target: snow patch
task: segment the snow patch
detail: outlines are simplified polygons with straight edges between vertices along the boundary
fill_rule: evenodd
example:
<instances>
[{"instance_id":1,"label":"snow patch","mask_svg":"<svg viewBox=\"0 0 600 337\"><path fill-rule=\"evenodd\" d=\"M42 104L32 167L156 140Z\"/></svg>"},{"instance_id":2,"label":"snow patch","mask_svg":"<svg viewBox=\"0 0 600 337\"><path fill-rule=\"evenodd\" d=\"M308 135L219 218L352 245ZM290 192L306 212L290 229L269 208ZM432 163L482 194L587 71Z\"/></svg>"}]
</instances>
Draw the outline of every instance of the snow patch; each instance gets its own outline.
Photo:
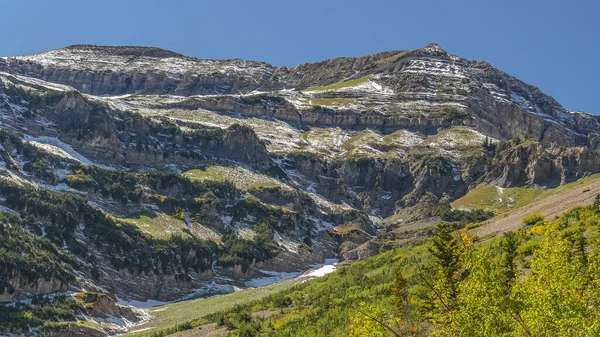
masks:
<instances>
[{"instance_id":1,"label":"snow patch","mask_svg":"<svg viewBox=\"0 0 600 337\"><path fill-rule=\"evenodd\" d=\"M260 287L269 285L280 282L297 277L302 274L299 272L279 272L265 271L261 270L260 272L271 276L266 277L251 279L245 282L245 287Z\"/></svg>"},{"instance_id":2,"label":"snow patch","mask_svg":"<svg viewBox=\"0 0 600 337\"><path fill-rule=\"evenodd\" d=\"M84 156L75 151L70 145L65 143L61 141L56 137L43 136L37 137L33 137L28 135L24 135L24 140L30 143L35 146L52 153L60 156L66 158L77 161L83 164L91 166L96 166L107 169L114 169L103 165L99 165L94 163Z\"/></svg>"},{"instance_id":3,"label":"snow patch","mask_svg":"<svg viewBox=\"0 0 600 337\"><path fill-rule=\"evenodd\" d=\"M299 243L295 242L289 238L277 232L275 232L274 236L274 240L282 247L291 252L297 253L298 251Z\"/></svg>"},{"instance_id":4,"label":"snow patch","mask_svg":"<svg viewBox=\"0 0 600 337\"><path fill-rule=\"evenodd\" d=\"M154 300L150 300L152 299L142 302L143 301L131 300L123 299L116 296L117 302L122 305L131 306L139 308L145 308L163 305L164 305L170 302L165 302Z\"/></svg>"},{"instance_id":5,"label":"snow patch","mask_svg":"<svg viewBox=\"0 0 600 337\"><path fill-rule=\"evenodd\" d=\"M324 264L320 265L317 265L313 266L314 269L302 275L301 276L302 279L307 278L315 278L322 277L335 271L337 268L339 261L338 259L326 259Z\"/></svg>"},{"instance_id":6,"label":"snow patch","mask_svg":"<svg viewBox=\"0 0 600 337\"><path fill-rule=\"evenodd\" d=\"M495 186L496 189L498 194L501 195L505 194L504 193L504 188L503 188L499 186Z\"/></svg>"}]
</instances>

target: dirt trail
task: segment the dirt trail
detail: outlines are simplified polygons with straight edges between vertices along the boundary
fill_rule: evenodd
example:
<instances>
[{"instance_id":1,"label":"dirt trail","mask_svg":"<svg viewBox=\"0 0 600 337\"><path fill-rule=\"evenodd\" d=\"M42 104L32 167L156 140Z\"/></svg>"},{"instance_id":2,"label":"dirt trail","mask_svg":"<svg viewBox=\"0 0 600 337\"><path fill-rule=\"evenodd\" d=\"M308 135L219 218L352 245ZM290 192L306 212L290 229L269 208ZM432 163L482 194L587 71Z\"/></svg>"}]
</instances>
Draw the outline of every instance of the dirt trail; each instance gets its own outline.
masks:
<instances>
[{"instance_id":1,"label":"dirt trail","mask_svg":"<svg viewBox=\"0 0 600 337\"><path fill-rule=\"evenodd\" d=\"M473 230L476 235L480 237L496 233L499 234L520 228L522 225L522 218L534 212L544 214L548 220L558 216L574 207L589 205L593 203L596 194L600 193L600 180L595 180L564 191L557 192L542 199L535 201L531 204L520 208L516 210L504 217L497 217L490 220L481 226ZM589 192L582 192L586 188L590 188Z\"/></svg>"}]
</instances>

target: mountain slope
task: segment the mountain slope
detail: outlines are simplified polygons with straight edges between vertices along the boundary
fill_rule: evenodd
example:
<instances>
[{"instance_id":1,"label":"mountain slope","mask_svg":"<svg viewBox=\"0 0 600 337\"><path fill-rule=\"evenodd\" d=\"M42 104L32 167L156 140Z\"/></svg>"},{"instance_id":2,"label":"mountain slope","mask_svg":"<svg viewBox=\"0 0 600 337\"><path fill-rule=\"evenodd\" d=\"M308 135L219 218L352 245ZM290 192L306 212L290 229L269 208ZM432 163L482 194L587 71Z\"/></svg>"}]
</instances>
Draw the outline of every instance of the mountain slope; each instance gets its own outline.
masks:
<instances>
[{"instance_id":1,"label":"mountain slope","mask_svg":"<svg viewBox=\"0 0 600 337\"><path fill-rule=\"evenodd\" d=\"M597 116L572 112L535 88L488 65L452 55L434 44L412 51L396 51L355 58L341 58L291 67L275 67L265 63L239 60L200 60L157 48L78 45L38 54L0 59L1 160L0 205L20 217L10 220L23 229L24 239L15 243L5 262L11 276L1 280L3 301L18 301L37 295L86 290L102 291L123 300L170 301L184 296L230 292L277 273L298 273L332 258L354 261L429 235L434 224L449 217L461 224L490 217L489 211L451 209L448 203L483 185L503 187L556 187L600 171L597 140L600 129ZM21 277L17 256L25 242L34 242L37 250L48 252L48 264L64 266L64 273ZM35 269L41 262L33 259L28 265Z\"/></svg>"},{"instance_id":2,"label":"mountain slope","mask_svg":"<svg viewBox=\"0 0 600 337\"><path fill-rule=\"evenodd\" d=\"M170 327L130 334L139 337L168 332L175 336L195 336L211 323L223 333L256 335L291 336L427 336L438 334L453 336L544 335L550 336L575 335L594 335L599 331L598 282L598 205L574 207L553 220L537 220L501 238L479 241L465 232L442 231L446 227L440 226L434 239L422 240L409 246L389 251L342 268L326 277L275 292L268 297L253 299L242 305ZM448 276L442 273L451 268L457 272ZM266 317L254 313L270 312ZM442 249L451 256L439 254Z\"/></svg>"}]
</instances>

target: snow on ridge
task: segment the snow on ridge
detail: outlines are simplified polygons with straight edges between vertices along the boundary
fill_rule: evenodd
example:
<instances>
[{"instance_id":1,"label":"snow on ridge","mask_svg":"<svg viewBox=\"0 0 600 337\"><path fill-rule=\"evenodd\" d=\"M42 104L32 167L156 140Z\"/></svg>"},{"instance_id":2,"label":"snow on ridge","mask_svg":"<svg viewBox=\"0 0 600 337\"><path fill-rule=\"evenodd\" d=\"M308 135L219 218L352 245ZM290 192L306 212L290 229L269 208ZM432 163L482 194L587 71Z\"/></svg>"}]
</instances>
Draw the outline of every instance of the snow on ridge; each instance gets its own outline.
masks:
<instances>
[{"instance_id":1,"label":"snow on ridge","mask_svg":"<svg viewBox=\"0 0 600 337\"><path fill-rule=\"evenodd\" d=\"M568 112L568 113L573 115L576 114L580 115L584 115L588 116L592 114L589 113L584 111L580 111L572 110L567 109L566 112Z\"/></svg>"},{"instance_id":2,"label":"snow on ridge","mask_svg":"<svg viewBox=\"0 0 600 337\"><path fill-rule=\"evenodd\" d=\"M395 94L393 90L380 84L372 80L353 86L339 88L337 89L329 90L327 91L344 92L355 92L368 93L382 95L390 96ZM311 94L310 90L308 93Z\"/></svg>"},{"instance_id":3,"label":"snow on ridge","mask_svg":"<svg viewBox=\"0 0 600 337\"><path fill-rule=\"evenodd\" d=\"M58 146L46 143L42 143L34 140L31 140L26 142L30 144L45 151L64 158L76 161L82 162L83 161L79 160Z\"/></svg>"},{"instance_id":4,"label":"snow on ridge","mask_svg":"<svg viewBox=\"0 0 600 337\"><path fill-rule=\"evenodd\" d=\"M443 62L438 59L429 59L423 58L419 59L411 60L406 68L402 70L402 72L413 73L426 74L431 75L451 77L458 78L463 78L467 77L463 68L463 67L452 64L448 62Z\"/></svg>"},{"instance_id":5,"label":"snow on ridge","mask_svg":"<svg viewBox=\"0 0 600 337\"><path fill-rule=\"evenodd\" d=\"M338 88L328 89L313 90L303 91L298 91L286 89L284 90L279 90L278 92L284 95L288 95L293 97L301 92L303 96L311 96L318 95L324 92L335 92L342 93L344 92L361 93L383 95L389 96L395 94L393 90L378 83L374 81L382 76L377 75L362 83L342 87Z\"/></svg>"},{"instance_id":6,"label":"snow on ridge","mask_svg":"<svg viewBox=\"0 0 600 337\"><path fill-rule=\"evenodd\" d=\"M56 137L43 136L35 137L30 136L25 134L23 138L26 141L30 142L33 146L39 147L52 153L78 161L86 165L94 165L93 162L88 159L84 156L75 151L70 145L65 143L61 141Z\"/></svg>"},{"instance_id":7,"label":"snow on ridge","mask_svg":"<svg viewBox=\"0 0 600 337\"><path fill-rule=\"evenodd\" d=\"M491 93L492 97L498 101L505 103L515 103L514 101L510 100L507 94L495 84L493 83L482 82L483 86Z\"/></svg>"},{"instance_id":8,"label":"snow on ridge","mask_svg":"<svg viewBox=\"0 0 600 337\"><path fill-rule=\"evenodd\" d=\"M298 243L293 241L284 235L280 234L279 232L275 232L274 237L274 241L276 241L279 246L284 248L289 251L294 253L298 253L298 247L301 245Z\"/></svg>"},{"instance_id":9,"label":"snow on ridge","mask_svg":"<svg viewBox=\"0 0 600 337\"><path fill-rule=\"evenodd\" d=\"M0 80L4 83L8 83L22 87L26 87L23 84L15 83L10 80L11 77L30 85L40 86L45 88L49 90L60 91L74 91L75 89L69 86L46 81L32 77L25 76L12 74L4 72L0 72Z\"/></svg>"},{"instance_id":10,"label":"snow on ridge","mask_svg":"<svg viewBox=\"0 0 600 337\"><path fill-rule=\"evenodd\" d=\"M43 136L35 137L26 134L25 133L23 139L33 145L53 154L69 159L74 160L86 165L100 167L106 169L115 169L104 165L98 164L93 162L73 149L70 145L61 141L56 137Z\"/></svg>"},{"instance_id":11,"label":"snow on ridge","mask_svg":"<svg viewBox=\"0 0 600 337\"><path fill-rule=\"evenodd\" d=\"M532 106L531 103L522 96L516 92L510 91L510 96L515 103L522 109L529 112L534 113L539 113L538 111L538 107L536 106Z\"/></svg>"},{"instance_id":12,"label":"snow on ridge","mask_svg":"<svg viewBox=\"0 0 600 337\"><path fill-rule=\"evenodd\" d=\"M14 59L34 62L46 67L54 67L73 70L84 70L93 69L98 72L106 70L128 72L132 71L151 70L163 71L178 76L183 76L187 73L196 74L210 74L217 72L225 74L233 72L240 75L257 76L261 78L265 74L270 72L273 67L265 63L240 60L203 60L183 56L159 58L141 55L133 57L133 56L104 53L100 50L86 49L58 49L36 54L4 58L6 62L10 62Z\"/></svg>"}]
</instances>

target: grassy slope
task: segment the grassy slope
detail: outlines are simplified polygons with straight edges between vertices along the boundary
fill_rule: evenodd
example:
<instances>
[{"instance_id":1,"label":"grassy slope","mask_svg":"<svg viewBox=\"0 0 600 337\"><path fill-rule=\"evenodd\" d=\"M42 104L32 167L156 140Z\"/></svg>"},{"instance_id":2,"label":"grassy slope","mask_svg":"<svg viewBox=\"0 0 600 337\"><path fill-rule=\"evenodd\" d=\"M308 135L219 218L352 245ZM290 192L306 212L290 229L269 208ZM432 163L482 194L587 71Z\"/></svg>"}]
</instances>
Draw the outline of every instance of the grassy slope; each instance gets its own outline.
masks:
<instances>
[{"instance_id":1,"label":"grassy slope","mask_svg":"<svg viewBox=\"0 0 600 337\"><path fill-rule=\"evenodd\" d=\"M161 213L157 213L153 216L147 215L142 215L136 218L124 218L119 220L125 223L132 224L140 228L144 232L156 238L165 239L169 238L172 234L184 234L183 230L186 226L184 221L180 220L168 215Z\"/></svg>"},{"instance_id":2,"label":"grassy slope","mask_svg":"<svg viewBox=\"0 0 600 337\"><path fill-rule=\"evenodd\" d=\"M596 195L600 192L600 175L593 175L593 176L576 181L557 188L545 191L533 201L526 205L516 209L508 213L503 214L487 221L475 230L475 234L481 237L491 235L500 234L504 232L514 230L522 226L521 219L529 214L536 212L545 215L547 220L560 215L570 209L577 206L584 206L592 204Z\"/></svg>"},{"instance_id":3,"label":"grassy slope","mask_svg":"<svg viewBox=\"0 0 600 337\"><path fill-rule=\"evenodd\" d=\"M205 169L196 169L185 172L184 176L194 180L228 181L232 182L238 189L245 191L256 188L277 187L284 186L273 178L260 174L255 173L247 169L240 167L233 168L221 166L211 166Z\"/></svg>"},{"instance_id":4,"label":"grassy slope","mask_svg":"<svg viewBox=\"0 0 600 337\"><path fill-rule=\"evenodd\" d=\"M528 214L535 212L543 213L548 219L560 215L569 209L579 205L588 205L592 203L596 194L600 192L600 175L593 175L553 189L524 188L520 187L499 189L494 186L480 186L473 190L463 197L453 202L452 206L456 208L466 208L470 209L481 208L491 210L499 214L494 218L487 221L474 231L479 236L483 236L518 229L521 225L521 219Z\"/></svg>"},{"instance_id":5,"label":"grassy slope","mask_svg":"<svg viewBox=\"0 0 600 337\"><path fill-rule=\"evenodd\" d=\"M156 319L138 328L143 329L151 327L165 328L224 310L232 309L235 305L249 306L252 311L277 310L277 313L271 316L273 326L284 331L283 335L314 336L343 335L348 322L348 313L362 301L375 302L389 309L394 305L390 289L398 264L414 256L423 262L429 260L424 244L418 243L414 246L406 247L386 252L349 266L343 266L335 273L303 283L292 280L262 288L250 289L231 294L170 304L154 308L149 311ZM312 303L311 307L303 307L284 309L276 307L268 296L274 294L297 299L305 297L307 303ZM125 335L129 337L149 337L158 330L151 329ZM412 268L408 268L409 275L414 272Z\"/></svg>"},{"instance_id":6,"label":"grassy slope","mask_svg":"<svg viewBox=\"0 0 600 337\"><path fill-rule=\"evenodd\" d=\"M501 188L490 185L484 185L477 187L461 198L454 201L451 206L460 209L476 209L478 208L492 211L499 214L530 204L544 193L544 190L536 188L515 187L513 188Z\"/></svg>"},{"instance_id":7,"label":"grassy slope","mask_svg":"<svg viewBox=\"0 0 600 337\"><path fill-rule=\"evenodd\" d=\"M134 337L151 336L155 330L186 322L192 320L220 311L229 309L237 305L260 299L276 292L285 290L290 288L300 281L293 279L274 284L257 288L251 288L228 294L177 302L150 308L149 312L154 318L149 322L136 328L136 330L147 329L145 330L124 335L130 337Z\"/></svg>"},{"instance_id":8,"label":"grassy slope","mask_svg":"<svg viewBox=\"0 0 600 337\"><path fill-rule=\"evenodd\" d=\"M367 82L374 76L372 75L368 75L355 79L346 81L342 81L338 82L325 86L318 86L312 87L302 90L303 91L318 91L338 89L342 88L356 86Z\"/></svg>"},{"instance_id":9,"label":"grassy slope","mask_svg":"<svg viewBox=\"0 0 600 337\"><path fill-rule=\"evenodd\" d=\"M219 241L220 235L212 229L195 222L188 227L184 221L163 213L156 212L152 214L142 214L136 217L124 218L118 218L117 221L124 223L134 225L139 228L145 233L157 239L169 239L171 236L176 235L189 236L190 233L200 238L215 241Z\"/></svg>"},{"instance_id":10,"label":"grassy slope","mask_svg":"<svg viewBox=\"0 0 600 337\"><path fill-rule=\"evenodd\" d=\"M559 196L572 191L580 189L582 194L584 188L590 188L589 192L593 194L592 188L596 186L600 181L600 175L596 174L556 188L551 189L531 188L523 187L501 188L490 185L482 185L472 190L464 196L454 201L451 205L455 208L473 209L480 208L502 213L517 209L526 206L531 206L533 202L538 202L550 196Z\"/></svg>"}]
</instances>

